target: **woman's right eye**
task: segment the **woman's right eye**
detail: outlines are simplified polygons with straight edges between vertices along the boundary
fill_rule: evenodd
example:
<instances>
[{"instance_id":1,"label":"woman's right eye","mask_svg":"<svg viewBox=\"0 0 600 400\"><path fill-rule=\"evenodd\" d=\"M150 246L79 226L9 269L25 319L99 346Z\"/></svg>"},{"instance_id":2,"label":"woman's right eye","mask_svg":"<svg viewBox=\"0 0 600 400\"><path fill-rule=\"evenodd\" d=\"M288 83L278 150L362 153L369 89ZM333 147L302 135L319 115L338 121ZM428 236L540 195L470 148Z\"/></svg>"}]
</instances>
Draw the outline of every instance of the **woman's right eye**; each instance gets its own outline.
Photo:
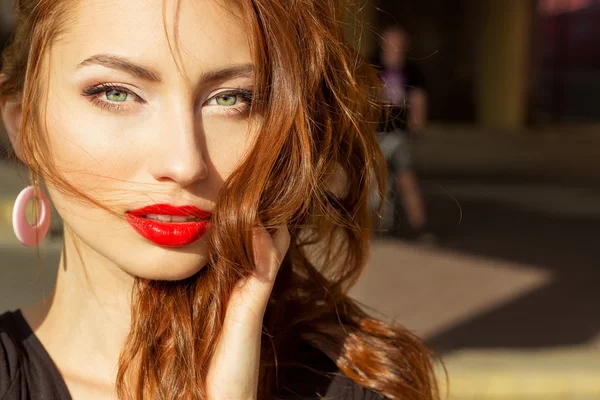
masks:
<instances>
[{"instance_id":1,"label":"woman's right eye","mask_svg":"<svg viewBox=\"0 0 600 400\"><path fill-rule=\"evenodd\" d=\"M113 102L126 102L129 96L129 93L126 92L121 90L116 89L112 89L108 91L107 90L105 95L107 99Z\"/></svg>"},{"instance_id":2,"label":"woman's right eye","mask_svg":"<svg viewBox=\"0 0 600 400\"><path fill-rule=\"evenodd\" d=\"M124 87L112 84L102 84L85 88L82 95L88 98L94 106L110 111L117 112L127 111L131 107L135 106L135 103L143 103L143 100L129 89Z\"/></svg>"}]
</instances>

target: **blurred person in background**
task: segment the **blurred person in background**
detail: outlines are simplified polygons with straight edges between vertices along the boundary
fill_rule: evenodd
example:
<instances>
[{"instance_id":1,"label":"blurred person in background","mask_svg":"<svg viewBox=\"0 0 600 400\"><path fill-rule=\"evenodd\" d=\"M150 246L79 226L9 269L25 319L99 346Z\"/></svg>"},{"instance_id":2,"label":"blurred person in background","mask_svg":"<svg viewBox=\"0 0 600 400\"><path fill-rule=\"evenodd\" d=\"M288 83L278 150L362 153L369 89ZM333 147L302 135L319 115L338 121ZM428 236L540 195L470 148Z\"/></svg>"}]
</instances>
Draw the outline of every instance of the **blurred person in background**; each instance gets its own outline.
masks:
<instances>
[{"instance_id":1,"label":"blurred person in background","mask_svg":"<svg viewBox=\"0 0 600 400\"><path fill-rule=\"evenodd\" d=\"M335 23L338 0L304 0L283 8L281 0L196 1L124 0L18 0L15 38L3 54L5 62L0 75L0 108L15 155L30 169L30 181L16 199L12 221L16 236L24 245L37 246L48 232L50 199L64 222L64 242L54 291L41 302L0 315L0 399L266 399L306 398L435 400L439 399L431 355L420 340L403 327L374 319L346 294L366 264L369 244L369 216L364 203L369 187L362 178L370 169L383 170L372 123L377 115L368 88L378 85L375 71L354 71L356 55ZM28 224L25 211L29 199L39 204L35 226ZM335 192L327 178L338 172L350 184Z\"/></svg>"},{"instance_id":2,"label":"blurred person in background","mask_svg":"<svg viewBox=\"0 0 600 400\"><path fill-rule=\"evenodd\" d=\"M427 220L427 216L423 197L414 168L414 161L411 149L411 140L421 136L426 126L427 110L427 96L424 77L417 65L407 58L410 41L408 34L401 26L389 26L382 33L380 42L381 51L376 64L381 68L380 77L383 87L385 110L385 117L378 130L377 136L380 147L388 165L389 170L388 189L385 195L385 204L381 213L380 227L384 233L397 234L410 238L418 237L424 231ZM402 221L401 215L405 216L408 224Z\"/></svg>"}]
</instances>

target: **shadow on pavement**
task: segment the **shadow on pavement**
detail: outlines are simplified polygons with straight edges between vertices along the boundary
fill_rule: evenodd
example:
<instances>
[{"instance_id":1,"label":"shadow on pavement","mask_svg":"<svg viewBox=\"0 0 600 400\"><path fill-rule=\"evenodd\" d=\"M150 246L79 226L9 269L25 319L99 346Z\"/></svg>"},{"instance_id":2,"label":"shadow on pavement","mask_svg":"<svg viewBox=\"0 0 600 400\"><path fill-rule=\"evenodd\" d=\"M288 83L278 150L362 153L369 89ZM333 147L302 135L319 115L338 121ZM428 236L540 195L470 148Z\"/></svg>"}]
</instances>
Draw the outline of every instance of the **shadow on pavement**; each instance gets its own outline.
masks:
<instances>
[{"instance_id":1,"label":"shadow on pavement","mask_svg":"<svg viewBox=\"0 0 600 400\"><path fill-rule=\"evenodd\" d=\"M594 339L600 332L600 262L595 251L600 239L600 219L581 216L571 216L530 211L502 202L457 199L463 212L463 220L458 227L455 222L452 230L448 227L456 218L458 205L448 196L442 196L438 193L430 197L429 205L433 213L432 231L442 233L440 247L468 254L483 256L536 266L552 273L554 280L548 285L437 334L429 340L429 344L442 354L463 348L533 348L584 344ZM451 214L440 214L440 210L452 210L451 203L455 206Z\"/></svg>"}]
</instances>

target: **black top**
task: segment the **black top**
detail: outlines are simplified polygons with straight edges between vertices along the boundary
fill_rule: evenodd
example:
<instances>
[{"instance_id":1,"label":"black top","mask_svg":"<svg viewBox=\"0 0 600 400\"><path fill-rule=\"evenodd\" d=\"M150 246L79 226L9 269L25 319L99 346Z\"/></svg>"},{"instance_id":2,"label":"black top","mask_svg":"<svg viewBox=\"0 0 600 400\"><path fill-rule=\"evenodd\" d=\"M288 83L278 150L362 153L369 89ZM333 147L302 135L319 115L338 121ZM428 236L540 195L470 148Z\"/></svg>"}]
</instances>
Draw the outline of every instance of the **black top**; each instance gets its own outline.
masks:
<instances>
[{"instance_id":1,"label":"black top","mask_svg":"<svg viewBox=\"0 0 600 400\"><path fill-rule=\"evenodd\" d=\"M0 400L64 400L71 399L68 390L60 373L50 357L23 317L20 311L12 313L8 312L0 316Z\"/></svg>"},{"instance_id":2,"label":"black top","mask_svg":"<svg viewBox=\"0 0 600 400\"><path fill-rule=\"evenodd\" d=\"M416 89L420 89L427 90L427 84L426 79L418 64L409 58L403 67L397 70L384 69L379 60L374 60L373 64L379 71L380 78L384 87L388 85L393 87L397 85L401 86L400 90L403 92L402 99L386 99L386 113L378 128L379 132L388 132L396 129L404 131L408 130L407 118L408 118L407 102L410 92ZM384 90L384 96L387 91Z\"/></svg>"},{"instance_id":3,"label":"black top","mask_svg":"<svg viewBox=\"0 0 600 400\"><path fill-rule=\"evenodd\" d=\"M50 357L19 311L0 314L0 400L70 400L71 398L66 385L60 373ZM309 363L310 367L304 368L298 367L286 375L285 393L281 395L280 399L319 399L323 397L341 400L385 400L382 396L366 390L338 372L334 363L321 352L309 346L302 346L302 353Z\"/></svg>"}]
</instances>

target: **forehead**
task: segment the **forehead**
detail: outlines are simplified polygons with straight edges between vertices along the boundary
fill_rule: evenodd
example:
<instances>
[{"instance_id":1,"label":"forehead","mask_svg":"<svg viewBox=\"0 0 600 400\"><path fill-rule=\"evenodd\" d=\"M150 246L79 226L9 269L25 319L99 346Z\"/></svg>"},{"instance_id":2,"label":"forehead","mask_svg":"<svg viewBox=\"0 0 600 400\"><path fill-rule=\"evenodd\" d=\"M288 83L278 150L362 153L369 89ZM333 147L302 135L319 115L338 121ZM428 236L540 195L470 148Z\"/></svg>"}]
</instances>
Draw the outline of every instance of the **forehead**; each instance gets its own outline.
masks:
<instances>
[{"instance_id":1,"label":"forehead","mask_svg":"<svg viewBox=\"0 0 600 400\"><path fill-rule=\"evenodd\" d=\"M228 3L214 0L85 0L77 2L77 8L64 30L64 34L56 47L62 47L63 52L61 56L78 63L92 55L109 53L149 64L163 70L174 67L173 54L181 62L186 74L194 74L206 68L213 68L227 64L250 62L250 52L247 29L235 8Z\"/></svg>"}]
</instances>

